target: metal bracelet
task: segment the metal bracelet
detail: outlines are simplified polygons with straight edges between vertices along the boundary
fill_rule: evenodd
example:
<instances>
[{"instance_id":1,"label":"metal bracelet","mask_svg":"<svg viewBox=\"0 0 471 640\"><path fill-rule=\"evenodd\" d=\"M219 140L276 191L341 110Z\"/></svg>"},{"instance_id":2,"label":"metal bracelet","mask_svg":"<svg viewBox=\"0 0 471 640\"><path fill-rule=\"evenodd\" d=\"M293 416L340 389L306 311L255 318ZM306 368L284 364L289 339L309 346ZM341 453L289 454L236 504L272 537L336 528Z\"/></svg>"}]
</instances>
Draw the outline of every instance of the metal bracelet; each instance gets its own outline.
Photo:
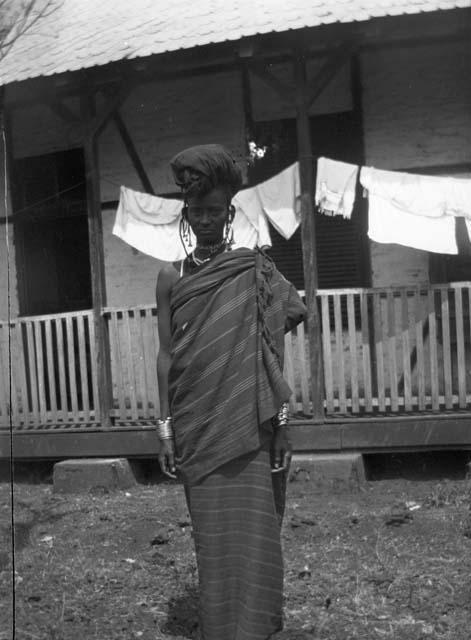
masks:
<instances>
[{"instance_id":1,"label":"metal bracelet","mask_svg":"<svg viewBox=\"0 0 471 640\"><path fill-rule=\"evenodd\" d=\"M277 428L287 426L289 422L289 406L287 402L284 402L280 408L277 414L276 419Z\"/></svg>"},{"instance_id":2,"label":"metal bracelet","mask_svg":"<svg viewBox=\"0 0 471 640\"><path fill-rule=\"evenodd\" d=\"M157 428L158 434L160 439L164 440L165 439L173 439L172 419L170 416L163 420L161 419L157 420Z\"/></svg>"}]
</instances>

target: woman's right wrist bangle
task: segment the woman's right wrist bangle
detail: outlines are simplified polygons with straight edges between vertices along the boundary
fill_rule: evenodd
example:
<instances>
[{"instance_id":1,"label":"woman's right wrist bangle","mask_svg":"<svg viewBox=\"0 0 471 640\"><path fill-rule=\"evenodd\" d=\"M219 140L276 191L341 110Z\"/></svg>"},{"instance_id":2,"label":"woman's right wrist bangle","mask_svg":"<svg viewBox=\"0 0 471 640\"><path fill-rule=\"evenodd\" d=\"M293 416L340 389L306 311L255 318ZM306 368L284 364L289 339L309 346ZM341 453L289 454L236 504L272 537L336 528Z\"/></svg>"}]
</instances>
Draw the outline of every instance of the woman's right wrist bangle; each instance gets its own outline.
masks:
<instances>
[{"instance_id":1,"label":"woman's right wrist bangle","mask_svg":"<svg viewBox=\"0 0 471 640\"><path fill-rule=\"evenodd\" d=\"M157 419L157 431L160 439L173 439L172 417L169 416L165 419Z\"/></svg>"}]
</instances>

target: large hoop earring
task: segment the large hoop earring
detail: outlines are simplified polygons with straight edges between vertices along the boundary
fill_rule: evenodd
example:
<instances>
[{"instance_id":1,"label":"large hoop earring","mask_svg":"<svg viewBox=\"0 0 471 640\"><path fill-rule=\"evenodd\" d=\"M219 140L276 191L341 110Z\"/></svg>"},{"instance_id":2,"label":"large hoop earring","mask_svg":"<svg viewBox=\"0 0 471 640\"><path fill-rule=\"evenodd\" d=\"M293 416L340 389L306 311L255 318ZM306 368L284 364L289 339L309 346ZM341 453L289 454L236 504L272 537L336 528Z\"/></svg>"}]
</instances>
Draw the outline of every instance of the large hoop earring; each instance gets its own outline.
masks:
<instances>
[{"instance_id":1,"label":"large hoop earring","mask_svg":"<svg viewBox=\"0 0 471 640\"><path fill-rule=\"evenodd\" d=\"M229 208L229 214L228 219L225 224L225 230L224 241L226 245L227 250L231 250L232 246L234 243L234 233L232 225L235 214L235 207L231 204Z\"/></svg>"},{"instance_id":2,"label":"large hoop earring","mask_svg":"<svg viewBox=\"0 0 471 640\"><path fill-rule=\"evenodd\" d=\"M191 236L191 231L187 216L188 206L185 204L182 209L180 224L180 232L181 238L186 241L189 247L192 247Z\"/></svg>"}]
</instances>

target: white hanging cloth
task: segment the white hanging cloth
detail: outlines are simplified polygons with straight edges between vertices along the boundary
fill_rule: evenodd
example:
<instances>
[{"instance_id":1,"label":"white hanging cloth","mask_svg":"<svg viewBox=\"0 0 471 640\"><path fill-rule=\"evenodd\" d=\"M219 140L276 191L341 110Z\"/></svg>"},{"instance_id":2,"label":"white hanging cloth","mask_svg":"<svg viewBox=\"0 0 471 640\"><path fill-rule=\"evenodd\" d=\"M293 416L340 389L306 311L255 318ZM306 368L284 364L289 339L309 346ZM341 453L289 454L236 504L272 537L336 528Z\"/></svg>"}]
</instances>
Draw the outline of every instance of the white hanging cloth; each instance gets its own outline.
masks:
<instances>
[{"instance_id":1,"label":"white hanging cloth","mask_svg":"<svg viewBox=\"0 0 471 640\"><path fill-rule=\"evenodd\" d=\"M369 208L369 221L368 236L374 241L384 243L395 243L431 252L449 254L458 254L458 249L455 236L455 223L454 219L457 215L471 218L471 182L452 178L425 176L400 172L378 170L373 168L363 167L360 174L360 182L368 192Z\"/></svg>"},{"instance_id":2,"label":"white hanging cloth","mask_svg":"<svg viewBox=\"0 0 471 640\"><path fill-rule=\"evenodd\" d=\"M357 165L334 160L319 156L317 163L315 202L322 214L333 216L341 216L347 219L351 219L355 198L356 188L356 184L359 168Z\"/></svg>"},{"instance_id":3,"label":"white hanging cloth","mask_svg":"<svg viewBox=\"0 0 471 640\"><path fill-rule=\"evenodd\" d=\"M288 239L300 224L298 207L300 194L298 163L295 163L276 176L256 186L238 192L232 201L236 210L233 224L234 236L234 249L244 247L252 249L256 246L263 247L271 247L271 241L268 220L272 223L281 235ZM186 255L179 232L182 204L181 200L164 198L135 191L123 186L120 189L120 198L112 233L138 250L157 259L171 262L184 259ZM186 242L186 248L189 254L196 243L195 237L191 234L191 246Z\"/></svg>"}]
</instances>

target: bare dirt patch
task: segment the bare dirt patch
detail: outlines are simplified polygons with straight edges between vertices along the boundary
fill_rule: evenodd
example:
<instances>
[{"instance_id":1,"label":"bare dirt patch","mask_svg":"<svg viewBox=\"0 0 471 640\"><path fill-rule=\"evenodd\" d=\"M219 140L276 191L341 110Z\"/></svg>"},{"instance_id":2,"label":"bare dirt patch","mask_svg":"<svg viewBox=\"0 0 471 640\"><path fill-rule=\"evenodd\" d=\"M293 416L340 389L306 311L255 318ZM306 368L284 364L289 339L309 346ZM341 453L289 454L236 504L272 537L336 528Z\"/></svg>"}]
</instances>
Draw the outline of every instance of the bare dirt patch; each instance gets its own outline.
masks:
<instances>
[{"instance_id":1,"label":"bare dirt patch","mask_svg":"<svg viewBox=\"0 0 471 640\"><path fill-rule=\"evenodd\" d=\"M412 640L468 640L471 620L471 482L463 481L421 482L394 480L367 483L360 492L337 487L329 491L314 488L307 477L290 482L283 536L285 555L285 631L276 637L291 640L314 638L321 640L377 639ZM51 485L15 485L17 534L16 575L16 636L18 640L117 640L179 638L197 639L197 579L190 524L181 485L166 483L137 486L129 491L71 496L53 495ZM11 639L11 558L8 545L8 483L0 484L0 520L2 539L0 546L0 640Z\"/></svg>"}]
</instances>

